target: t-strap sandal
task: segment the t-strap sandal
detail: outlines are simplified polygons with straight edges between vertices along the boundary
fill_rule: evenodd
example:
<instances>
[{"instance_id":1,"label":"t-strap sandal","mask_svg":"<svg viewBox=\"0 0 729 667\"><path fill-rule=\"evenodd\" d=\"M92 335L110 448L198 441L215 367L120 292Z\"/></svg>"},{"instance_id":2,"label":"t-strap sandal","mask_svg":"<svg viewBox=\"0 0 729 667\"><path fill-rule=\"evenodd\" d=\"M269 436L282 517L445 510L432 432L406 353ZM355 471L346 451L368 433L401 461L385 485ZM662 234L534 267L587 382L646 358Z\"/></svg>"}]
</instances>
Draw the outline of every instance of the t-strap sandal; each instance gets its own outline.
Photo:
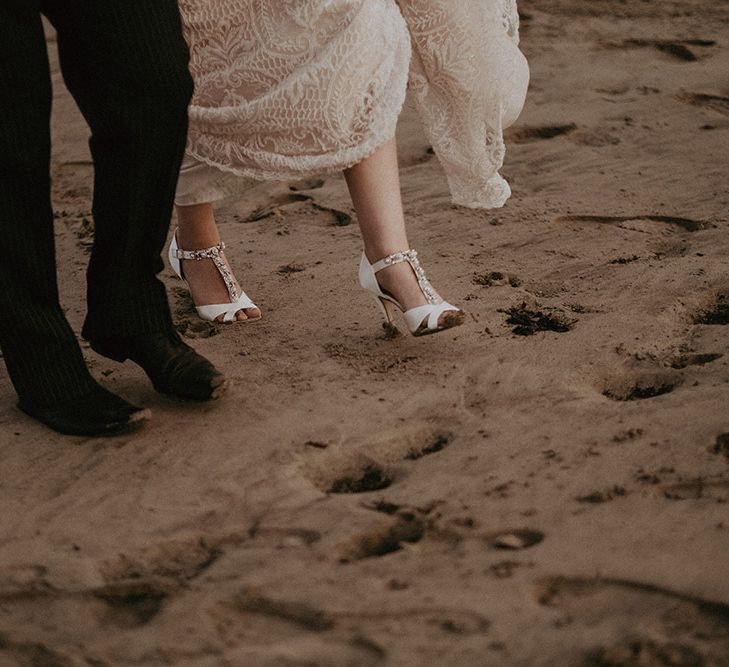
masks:
<instances>
[{"instance_id":1,"label":"t-strap sandal","mask_svg":"<svg viewBox=\"0 0 729 667\"><path fill-rule=\"evenodd\" d=\"M258 308L245 292L238 287L230 268L222 254L226 244L221 241L218 245L199 250L181 250L177 244L177 231L171 241L168 255L170 264L177 275L187 283L182 271L181 260L200 260L209 259L214 263L224 282L228 291L230 302L223 304L216 304L196 306L196 310L200 318L207 321L221 321L219 316L223 315L222 321L228 323L236 321L236 313L241 310ZM249 317L244 321L255 321L262 319L260 315L254 318Z\"/></svg>"}]
</instances>

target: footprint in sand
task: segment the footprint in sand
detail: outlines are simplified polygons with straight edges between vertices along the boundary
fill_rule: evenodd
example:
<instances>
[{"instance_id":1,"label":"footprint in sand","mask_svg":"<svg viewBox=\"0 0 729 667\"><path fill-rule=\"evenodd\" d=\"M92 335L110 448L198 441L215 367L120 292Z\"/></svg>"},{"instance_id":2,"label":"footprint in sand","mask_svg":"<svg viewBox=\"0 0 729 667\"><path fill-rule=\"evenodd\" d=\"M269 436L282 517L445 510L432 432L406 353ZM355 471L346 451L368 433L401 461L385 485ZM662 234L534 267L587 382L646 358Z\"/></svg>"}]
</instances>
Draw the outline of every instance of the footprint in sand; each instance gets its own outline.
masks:
<instances>
[{"instance_id":1,"label":"footprint in sand","mask_svg":"<svg viewBox=\"0 0 729 667\"><path fill-rule=\"evenodd\" d=\"M570 637L575 640L566 649L571 660L576 661L582 652L583 664L595 667L678 667L718 665L729 653L729 605L683 594L651 584L619 579L549 577L538 582L535 592L538 603L565 615L562 625L570 625ZM565 655L566 663L572 664Z\"/></svg>"},{"instance_id":2,"label":"footprint in sand","mask_svg":"<svg viewBox=\"0 0 729 667\"><path fill-rule=\"evenodd\" d=\"M164 601L180 587L170 580L150 578L143 578L112 582L97 587L68 591L50 587L40 590L0 592L0 597L5 605L18 604L37 607L36 613L52 618L58 614L71 614L79 622L92 622L117 628L135 628L143 626L152 621L162 609ZM66 665L66 662L33 662L32 665ZM2 649L7 648L0 632L0 657L2 657Z\"/></svg>"},{"instance_id":3,"label":"footprint in sand","mask_svg":"<svg viewBox=\"0 0 729 667\"><path fill-rule=\"evenodd\" d=\"M307 445L301 467L304 476L319 489L330 494L363 494L388 488L402 473L398 466L404 462L411 463L428 456L436 455L450 445L453 437L451 431L438 422L419 422L415 425L396 428L379 434L363 443L357 448L345 449L340 446L312 447ZM426 528L425 513L418 510L402 509L397 505L381 501L363 506L389 516L363 530L348 536L338 549L339 562L349 562L385 555L400 550L404 543L416 543L424 536ZM451 429L455 423L449 422Z\"/></svg>"},{"instance_id":4,"label":"footprint in sand","mask_svg":"<svg viewBox=\"0 0 729 667\"><path fill-rule=\"evenodd\" d=\"M668 354L663 360L664 368L629 371L606 378L599 389L604 396L615 401L631 401L655 398L672 392L684 382L684 374L678 371L690 371L692 367L702 367L723 358L723 353L710 353L692 352L678 355ZM723 326L729 324L729 290L720 289L705 297L704 305L694 307L682 316L696 326Z\"/></svg>"},{"instance_id":5,"label":"footprint in sand","mask_svg":"<svg viewBox=\"0 0 729 667\"><path fill-rule=\"evenodd\" d=\"M171 593L171 587L155 581L129 581L109 584L94 590L92 594L95 598L104 601L106 608L100 619L102 623L107 623L122 628L133 628L145 625L151 621L161 611L164 601Z\"/></svg>"},{"instance_id":6,"label":"footprint in sand","mask_svg":"<svg viewBox=\"0 0 729 667\"><path fill-rule=\"evenodd\" d=\"M336 226L349 226L353 221L352 216L348 213L339 209L318 204L314 200L310 204L312 208L318 211L327 213L331 215Z\"/></svg>"},{"instance_id":7,"label":"footprint in sand","mask_svg":"<svg viewBox=\"0 0 729 667\"><path fill-rule=\"evenodd\" d=\"M165 580L177 585L184 585L204 573L222 554L221 548L199 535L180 539L172 540L155 544L142 551L128 554L123 553L113 560L102 562L99 566L100 573L107 584L116 584L127 581L148 579Z\"/></svg>"},{"instance_id":8,"label":"footprint in sand","mask_svg":"<svg viewBox=\"0 0 729 667\"><path fill-rule=\"evenodd\" d=\"M690 500L707 499L714 500L722 504L729 501L729 480L725 479L705 479L704 478L675 483L662 485L658 487L659 492L666 498L673 500Z\"/></svg>"},{"instance_id":9,"label":"footprint in sand","mask_svg":"<svg viewBox=\"0 0 729 667\"><path fill-rule=\"evenodd\" d=\"M0 632L0 664L11 666L21 666L29 665L33 667L73 667L79 663L70 657L62 654L39 642L31 642L15 641L5 634ZM89 660L86 664L95 664Z\"/></svg>"},{"instance_id":10,"label":"footprint in sand","mask_svg":"<svg viewBox=\"0 0 729 667\"><path fill-rule=\"evenodd\" d=\"M383 632L405 636L412 636L414 630L427 634L434 630L449 635L476 635L486 633L491 625L490 621L480 614L469 610L453 608L407 608L396 611L369 609L361 611L356 609L352 610L326 611L308 604L271 598L254 591L244 589L235 596L233 604L238 611L248 614L263 616L285 621L300 628L319 633L334 631L356 621L359 628L363 627L368 634L373 635Z\"/></svg>"},{"instance_id":11,"label":"footprint in sand","mask_svg":"<svg viewBox=\"0 0 729 667\"><path fill-rule=\"evenodd\" d=\"M320 667L373 667L382 663L387 656L385 650L359 632L353 632L339 623L336 615L307 602L273 597L253 588L242 588L231 599L208 609L222 638L231 649L226 655L230 664L253 665L264 667L277 667L281 665L316 665Z\"/></svg>"},{"instance_id":12,"label":"footprint in sand","mask_svg":"<svg viewBox=\"0 0 729 667\"><path fill-rule=\"evenodd\" d=\"M327 490L330 493L359 493L380 490L388 487L392 482L391 478L383 468L374 462L367 462L352 474L344 474L334 479Z\"/></svg>"},{"instance_id":13,"label":"footprint in sand","mask_svg":"<svg viewBox=\"0 0 729 667\"><path fill-rule=\"evenodd\" d=\"M566 135L577 129L577 125L573 123L568 124L537 126L515 126L510 128L505 131L505 140L508 142L518 144L551 139L560 136Z\"/></svg>"},{"instance_id":14,"label":"footprint in sand","mask_svg":"<svg viewBox=\"0 0 729 667\"><path fill-rule=\"evenodd\" d=\"M491 549L504 550L523 550L541 543L545 537L543 532L529 528L519 528L503 529L486 533L465 535L452 530L453 526L465 527L470 531L474 526L474 521L469 516L465 521L459 520L451 521L445 531L437 515L433 519L429 516L433 506L422 508L403 508L398 505L381 499L364 507L391 517L370 529L355 536L344 545L342 561L347 562L375 556L382 556L402 549L404 543L418 543L429 533L435 533L456 543L466 539L474 539L484 543Z\"/></svg>"},{"instance_id":15,"label":"footprint in sand","mask_svg":"<svg viewBox=\"0 0 729 667\"><path fill-rule=\"evenodd\" d=\"M207 570L222 554L222 549L198 536L156 544L141 552L133 554L121 554L116 559L99 564L99 571L106 584L88 591L87 597L106 603L101 615L101 621L120 627L136 627L145 625L154 619L161 610L165 601Z\"/></svg>"},{"instance_id":16,"label":"footprint in sand","mask_svg":"<svg viewBox=\"0 0 729 667\"><path fill-rule=\"evenodd\" d=\"M649 399L670 393L681 384L682 378L681 374L668 371L657 371L646 371L614 376L606 381L601 390L602 395L614 401L632 401Z\"/></svg>"},{"instance_id":17,"label":"footprint in sand","mask_svg":"<svg viewBox=\"0 0 729 667\"><path fill-rule=\"evenodd\" d=\"M334 224L338 226L346 226L352 223L352 216L348 213L335 208L330 207L319 204L315 201L312 195L305 194L292 187L290 192L280 194L276 196L264 206L256 209L238 221L246 224L247 223L255 222L273 216L289 205L305 202L310 207L318 211L328 213L333 216Z\"/></svg>"},{"instance_id":18,"label":"footprint in sand","mask_svg":"<svg viewBox=\"0 0 729 667\"><path fill-rule=\"evenodd\" d=\"M293 191L278 194L270 198L266 205L254 210L244 217L237 220L242 223L249 223L259 221L274 215L281 209L289 205L301 202L309 201L313 198L309 195Z\"/></svg>"},{"instance_id":19,"label":"footprint in sand","mask_svg":"<svg viewBox=\"0 0 729 667\"><path fill-rule=\"evenodd\" d=\"M194 303L188 289L184 287L176 285L170 289L175 298L174 317L178 332L183 336L190 339L203 338L209 338L218 335L221 331L221 325L213 322L204 321L200 319L196 312Z\"/></svg>"},{"instance_id":20,"label":"footprint in sand","mask_svg":"<svg viewBox=\"0 0 729 667\"><path fill-rule=\"evenodd\" d=\"M309 631L319 632L332 629L335 623L331 615L322 610L306 603L284 600L278 600L268 597L253 589L246 588L239 591L234 597L232 603L235 609L241 612L264 616L285 621Z\"/></svg>"},{"instance_id":21,"label":"footprint in sand","mask_svg":"<svg viewBox=\"0 0 729 667\"><path fill-rule=\"evenodd\" d=\"M390 486L394 475L377 462L362 454L354 452L349 456L332 457L324 464L311 469L309 477L313 484L326 493L341 494L350 494L363 493L381 490Z\"/></svg>"},{"instance_id":22,"label":"footprint in sand","mask_svg":"<svg viewBox=\"0 0 729 667\"><path fill-rule=\"evenodd\" d=\"M621 143L621 139L604 128L580 128L573 123L558 125L530 126L518 126L510 128L505 131L505 138L508 143L521 144L547 140L564 136L578 145L596 147L615 145Z\"/></svg>"},{"instance_id":23,"label":"footprint in sand","mask_svg":"<svg viewBox=\"0 0 729 667\"><path fill-rule=\"evenodd\" d=\"M617 45L609 45L615 48L651 48L657 50L674 58L686 62L693 62L699 59L695 52L690 47L696 47L707 48L717 45L714 40L695 39L675 40L635 39L628 39Z\"/></svg>"},{"instance_id":24,"label":"footprint in sand","mask_svg":"<svg viewBox=\"0 0 729 667\"><path fill-rule=\"evenodd\" d=\"M397 427L383 431L363 443L363 448L379 461L393 465L403 461L412 461L436 454L451 445L459 425L457 419L438 419L428 420L426 416L413 417L411 424Z\"/></svg>"},{"instance_id":25,"label":"footprint in sand","mask_svg":"<svg viewBox=\"0 0 729 667\"><path fill-rule=\"evenodd\" d=\"M693 366L702 366L722 358L724 355L721 353L694 353L690 354L685 354L674 358L670 364L673 369L684 369Z\"/></svg>"},{"instance_id":26,"label":"footprint in sand","mask_svg":"<svg viewBox=\"0 0 729 667\"><path fill-rule=\"evenodd\" d=\"M104 584L69 590L56 588L45 581L46 569L42 566L20 571L11 571L12 577L8 583L15 585L0 592L0 599L4 605L19 604L36 608L34 613L47 618L52 628L53 620L70 616L80 625L90 623L114 630L139 628L152 622L162 610L167 600L183 589L188 583L207 569L217 558L221 551L208 545L201 539L186 539L156 545L134 556L120 555L116 560L99 563L99 574ZM29 665L77 665L64 659L53 660L50 652L40 645L14 645L0 633L0 664L5 651L27 657ZM99 577L92 577L95 584Z\"/></svg>"},{"instance_id":27,"label":"footprint in sand","mask_svg":"<svg viewBox=\"0 0 729 667\"><path fill-rule=\"evenodd\" d=\"M659 238L652 238L646 245L646 250L652 253L654 258L658 260L662 260L668 258L677 258L684 257L690 253L692 249L690 244L683 237L671 238ZM643 228L635 231L645 231Z\"/></svg>"},{"instance_id":28,"label":"footprint in sand","mask_svg":"<svg viewBox=\"0 0 729 667\"><path fill-rule=\"evenodd\" d=\"M408 448L403 458L410 461L416 460L443 450L450 444L452 436L448 433L442 432L435 432L428 435L420 441Z\"/></svg>"},{"instance_id":29,"label":"footprint in sand","mask_svg":"<svg viewBox=\"0 0 729 667\"><path fill-rule=\"evenodd\" d=\"M271 597L255 590L245 589L234 596L232 602L219 605L213 612L218 618L217 627L225 631L226 644L239 644L235 664L276 665L316 665L320 667L365 667L387 663L389 655L383 646L400 642L401 637L408 637L410 651L419 654L434 641L451 642L459 638L479 637L489 633L491 621L482 615L467 609L443 607L405 607L395 611L373 607L372 600L362 599L339 605L339 609L324 609L311 604ZM255 646L261 635L267 638L265 645Z\"/></svg>"},{"instance_id":30,"label":"footprint in sand","mask_svg":"<svg viewBox=\"0 0 729 667\"><path fill-rule=\"evenodd\" d=\"M467 609L440 607L429 608L425 607L405 608L394 611L374 608L365 600L358 600L337 609L325 609L306 602L272 597L256 589L244 588L234 595L231 601L219 605L210 612L223 621L215 624L229 635L238 626L245 632L255 628L252 640L264 633L268 640L262 658L281 647L309 647L304 652L311 660L310 664L360 667L379 664L387 659L387 653L381 646L380 638L387 642L406 635L414 644L431 642L435 633L445 638L477 636L487 634L491 625L489 619ZM343 659L344 655L357 654L358 660L351 662ZM328 651L335 647L339 649L338 655ZM240 642L246 636L242 634L235 638ZM253 642L246 641L244 645L248 648ZM236 664L270 664L265 662ZM329 663L328 656L338 661Z\"/></svg>"},{"instance_id":31,"label":"footprint in sand","mask_svg":"<svg viewBox=\"0 0 729 667\"><path fill-rule=\"evenodd\" d=\"M389 519L367 530L350 537L340 548L339 562L346 563L362 560L368 558L384 556L401 550L404 544L413 544L419 542L424 536L426 532L426 524L424 519L419 513L408 510L397 510Z\"/></svg>"},{"instance_id":32,"label":"footprint in sand","mask_svg":"<svg viewBox=\"0 0 729 667\"><path fill-rule=\"evenodd\" d=\"M401 427L383 432L359 445L348 443L346 448L340 445L321 447L312 447L309 441L304 452L301 467L304 475L318 488L327 493L341 494L364 493L384 489L391 485L397 476L396 465L403 461L414 461L441 451L451 443L454 423L424 422L420 421L412 426Z\"/></svg>"},{"instance_id":33,"label":"footprint in sand","mask_svg":"<svg viewBox=\"0 0 729 667\"><path fill-rule=\"evenodd\" d=\"M729 97L720 96L698 93L686 93L678 96L678 99L691 105L717 112L725 116L729 116Z\"/></svg>"},{"instance_id":34,"label":"footprint in sand","mask_svg":"<svg viewBox=\"0 0 729 667\"><path fill-rule=\"evenodd\" d=\"M721 290L712 297L711 302L699 310L694 316L693 323L697 325L729 325L729 290L725 291Z\"/></svg>"},{"instance_id":35,"label":"footprint in sand","mask_svg":"<svg viewBox=\"0 0 729 667\"><path fill-rule=\"evenodd\" d=\"M723 456L729 463L729 433L722 433L717 436L714 443L709 449L711 453Z\"/></svg>"}]
</instances>

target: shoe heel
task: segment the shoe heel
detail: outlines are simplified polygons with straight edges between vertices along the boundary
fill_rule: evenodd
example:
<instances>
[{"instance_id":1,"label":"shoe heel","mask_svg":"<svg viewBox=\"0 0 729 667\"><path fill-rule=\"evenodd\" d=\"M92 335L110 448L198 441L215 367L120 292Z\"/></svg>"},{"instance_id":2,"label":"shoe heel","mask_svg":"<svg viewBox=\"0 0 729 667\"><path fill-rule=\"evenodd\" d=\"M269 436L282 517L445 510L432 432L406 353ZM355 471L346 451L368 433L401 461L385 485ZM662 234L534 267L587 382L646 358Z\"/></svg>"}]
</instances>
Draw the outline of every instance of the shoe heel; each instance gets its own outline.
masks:
<instances>
[{"instance_id":1,"label":"shoe heel","mask_svg":"<svg viewBox=\"0 0 729 667\"><path fill-rule=\"evenodd\" d=\"M378 301L380 305L383 315L386 319L386 323L391 326L394 326L393 320L394 312L393 310L394 306L391 302L384 298L378 297Z\"/></svg>"},{"instance_id":2,"label":"shoe heel","mask_svg":"<svg viewBox=\"0 0 729 667\"><path fill-rule=\"evenodd\" d=\"M415 336L419 336L438 332L462 324L464 318L463 311L440 298L430 284L420 264L415 250L407 249L389 255L371 264L364 253L361 257L359 275L360 285L378 298L386 320L385 329L390 332L397 331L393 324L393 307L397 307L402 313L408 331ZM376 273L399 262L407 262L417 279L421 292L427 303L407 310L390 294L384 293L376 278ZM449 312L448 317L441 321L440 316Z\"/></svg>"},{"instance_id":3,"label":"shoe heel","mask_svg":"<svg viewBox=\"0 0 729 667\"><path fill-rule=\"evenodd\" d=\"M383 327L389 337L394 337L399 335L400 331L394 323L394 304L388 300L380 297L377 298L385 320Z\"/></svg>"}]
</instances>

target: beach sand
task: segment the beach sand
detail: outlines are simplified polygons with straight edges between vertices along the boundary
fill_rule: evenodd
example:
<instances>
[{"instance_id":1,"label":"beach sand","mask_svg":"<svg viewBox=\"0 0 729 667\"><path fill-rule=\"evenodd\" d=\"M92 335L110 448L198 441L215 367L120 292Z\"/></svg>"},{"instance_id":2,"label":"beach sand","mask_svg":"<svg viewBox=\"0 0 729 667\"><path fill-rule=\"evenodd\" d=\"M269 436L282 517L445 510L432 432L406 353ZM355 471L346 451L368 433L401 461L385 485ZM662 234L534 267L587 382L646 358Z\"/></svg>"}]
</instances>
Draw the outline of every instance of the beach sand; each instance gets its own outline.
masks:
<instances>
[{"instance_id":1,"label":"beach sand","mask_svg":"<svg viewBox=\"0 0 729 667\"><path fill-rule=\"evenodd\" d=\"M7 374L0 373L0 667L149 667L572 666L729 665L729 241L729 6L715 0L533 0L522 2L522 45L533 70L527 107L509 136L505 173L514 197L501 210L477 211L451 207L442 170L424 142L416 114L407 108L399 132L404 201L413 243L438 290L469 313L465 326L430 338L385 337L376 303L355 284L361 244L342 177L254 186L246 196L219 207L220 227L239 280L265 313L259 323L229 326L200 323L180 281L164 271L180 332L235 380L230 395L211 405L185 405L157 396L138 367L110 362L84 348L93 372L108 388L153 410L154 421L136 435L105 440L60 437L18 413ZM64 87L54 54L54 198L62 300L77 329L84 314L84 273L89 251L91 174L85 126Z\"/></svg>"}]
</instances>

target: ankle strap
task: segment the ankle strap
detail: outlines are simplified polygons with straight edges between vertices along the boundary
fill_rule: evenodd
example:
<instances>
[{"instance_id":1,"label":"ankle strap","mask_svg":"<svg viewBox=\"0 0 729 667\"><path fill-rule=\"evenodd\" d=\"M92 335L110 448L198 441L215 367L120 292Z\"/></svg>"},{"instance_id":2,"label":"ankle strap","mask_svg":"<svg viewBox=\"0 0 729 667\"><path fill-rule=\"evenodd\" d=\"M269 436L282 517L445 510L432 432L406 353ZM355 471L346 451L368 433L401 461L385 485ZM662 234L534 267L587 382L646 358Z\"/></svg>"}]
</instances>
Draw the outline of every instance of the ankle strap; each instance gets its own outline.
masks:
<instances>
[{"instance_id":1,"label":"ankle strap","mask_svg":"<svg viewBox=\"0 0 729 667\"><path fill-rule=\"evenodd\" d=\"M188 251L176 247L174 254L177 259L192 260L213 259L220 256L220 254L225 248L225 244L222 240L218 245L210 247L205 249Z\"/></svg>"},{"instance_id":2,"label":"ankle strap","mask_svg":"<svg viewBox=\"0 0 729 667\"><path fill-rule=\"evenodd\" d=\"M417 265L418 263L416 250L408 249L403 251L399 251L383 258L372 264L371 267L374 273L376 273L385 268L404 261L408 261L413 265Z\"/></svg>"}]
</instances>

